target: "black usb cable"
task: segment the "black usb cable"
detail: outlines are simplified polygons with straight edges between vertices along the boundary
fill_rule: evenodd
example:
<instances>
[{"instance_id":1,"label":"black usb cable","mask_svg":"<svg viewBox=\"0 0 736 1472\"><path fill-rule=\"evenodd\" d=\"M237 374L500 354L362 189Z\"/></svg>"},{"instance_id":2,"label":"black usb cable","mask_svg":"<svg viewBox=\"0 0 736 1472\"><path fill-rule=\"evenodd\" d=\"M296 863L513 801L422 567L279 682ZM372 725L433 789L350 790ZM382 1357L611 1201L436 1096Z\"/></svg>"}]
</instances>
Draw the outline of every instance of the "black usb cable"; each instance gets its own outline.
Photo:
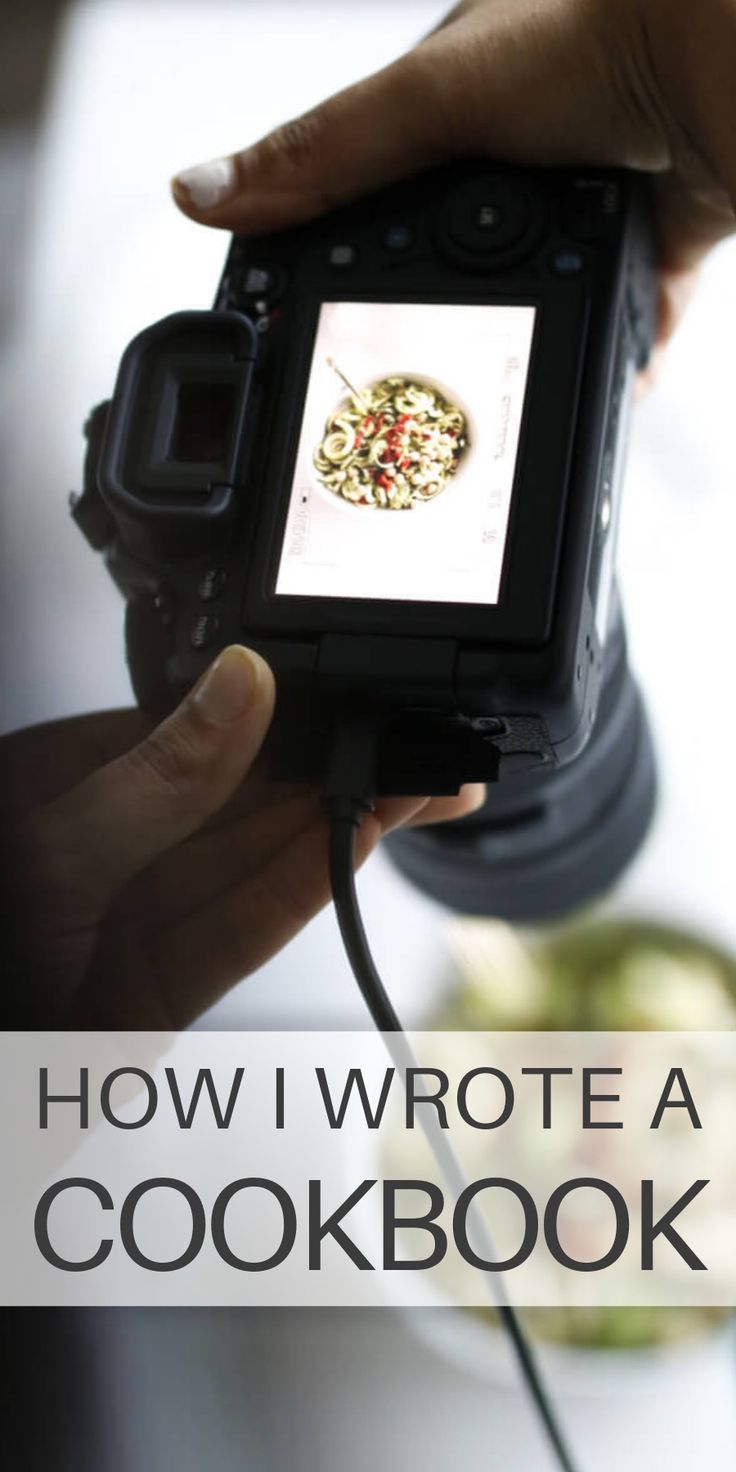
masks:
<instances>
[{"instance_id":1,"label":"black usb cable","mask_svg":"<svg viewBox=\"0 0 736 1472\"><path fill-rule=\"evenodd\" d=\"M386 1036L387 1047L403 1078L407 1067L417 1066L405 1033L375 965L363 925L355 883L355 838L365 812L371 810L372 802L364 795L353 794L371 792L374 778L375 738L369 723L358 718L339 727L333 745L325 789L325 803L330 826L329 863L332 894L342 939L354 976L376 1028ZM514 1308L504 1298L500 1284L494 1283L493 1301L512 1346L524 1382L561 1472L576 1472L576 1467L541 1375L534 1350ZM427 1122L426 1110L421 1113L426 1137L455 1200L467 1184L457 1156L443 1131ZM474 1229L486 1242L488 1256L493 1247L477 1210L474 1214Z\"/></svg>"}]
</instances>

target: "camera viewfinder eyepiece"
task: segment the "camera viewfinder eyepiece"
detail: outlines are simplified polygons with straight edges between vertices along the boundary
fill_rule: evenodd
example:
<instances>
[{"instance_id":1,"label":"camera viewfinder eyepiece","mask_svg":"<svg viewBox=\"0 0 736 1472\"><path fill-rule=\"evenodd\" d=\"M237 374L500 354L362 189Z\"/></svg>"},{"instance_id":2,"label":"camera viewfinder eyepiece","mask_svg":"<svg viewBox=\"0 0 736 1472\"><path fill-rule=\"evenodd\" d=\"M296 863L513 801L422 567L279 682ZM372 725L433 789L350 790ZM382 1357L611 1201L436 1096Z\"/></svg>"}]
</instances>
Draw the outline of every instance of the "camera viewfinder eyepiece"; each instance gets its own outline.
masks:
<instances>
[{"instance_id":1,"label":"camera viewfinder eyepiece","mask_svg":"<svg viewBox=\"0 0 736 1472\"><path fill-rule=\"evenodd\" d=\"M171 315L143 331L131 342L122 359L108 418L97 477L103 498L119 523L130 550L144 557L175 556L218 544L233 514L233 489L238 480L246 448L246 426L257 340L253 325L245 315L235 311L192 311Z\"/></svg>"}]
</instances>

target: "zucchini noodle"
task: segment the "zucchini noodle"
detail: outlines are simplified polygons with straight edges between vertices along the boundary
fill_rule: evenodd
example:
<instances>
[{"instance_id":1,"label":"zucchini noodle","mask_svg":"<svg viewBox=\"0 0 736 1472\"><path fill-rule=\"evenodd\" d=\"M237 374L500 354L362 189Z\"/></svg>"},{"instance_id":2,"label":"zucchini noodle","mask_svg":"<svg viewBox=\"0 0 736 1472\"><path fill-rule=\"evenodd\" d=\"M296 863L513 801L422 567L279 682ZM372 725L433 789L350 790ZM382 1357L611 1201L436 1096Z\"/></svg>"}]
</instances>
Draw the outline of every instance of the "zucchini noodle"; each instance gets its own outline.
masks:
<instances>
[{"instance_id":1,"label":"zucchini noodle","mask_svg":"<svg viewBox=\"0 0 736 1472\"><path fill-rule=\"evenodd\" d=\"M344 398L326 422L324 436L314 454L314 464L322 484L339 497L358 505L391 510L410 509L437 496L451 482L469 442L465 414L432 385L403 377L387 377L361 391Z\"/></svg>"}]
</instances>

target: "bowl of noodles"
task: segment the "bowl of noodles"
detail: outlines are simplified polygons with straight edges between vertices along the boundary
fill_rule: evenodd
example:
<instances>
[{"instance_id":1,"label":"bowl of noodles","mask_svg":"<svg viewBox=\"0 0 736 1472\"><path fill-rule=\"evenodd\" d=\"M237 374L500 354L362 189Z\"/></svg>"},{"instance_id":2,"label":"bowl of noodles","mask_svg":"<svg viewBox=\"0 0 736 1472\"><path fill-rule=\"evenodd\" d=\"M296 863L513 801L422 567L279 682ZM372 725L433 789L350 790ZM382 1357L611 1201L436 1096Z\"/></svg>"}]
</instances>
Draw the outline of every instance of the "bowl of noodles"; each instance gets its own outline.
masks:
<instances>
[{"instance_id":1,"label":"bowl of noodles","mask_svg":"<svg viewBox=\"0 0 736 1472\"><path fill-rule=\"evenodd\" d=\"M448 388L415 373L399 373L370 381L365 387L344 394L326 421L322 438L314 450L313 463L318 487L331 503L349 510L414 510L431 504L453 483L466 465L473 440L469 411Z\"/></svg>"}]
</instances>

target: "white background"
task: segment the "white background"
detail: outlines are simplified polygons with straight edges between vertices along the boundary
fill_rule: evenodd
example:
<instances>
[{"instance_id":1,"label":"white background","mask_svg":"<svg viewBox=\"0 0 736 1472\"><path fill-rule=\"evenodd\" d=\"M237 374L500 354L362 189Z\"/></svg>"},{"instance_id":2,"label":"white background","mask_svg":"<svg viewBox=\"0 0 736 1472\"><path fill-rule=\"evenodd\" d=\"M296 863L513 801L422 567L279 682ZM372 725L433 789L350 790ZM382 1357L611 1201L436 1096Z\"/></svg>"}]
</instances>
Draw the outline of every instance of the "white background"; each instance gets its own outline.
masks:
<instances>
[{"instance_id":1,"label":"white background","mask_svg":"<svg viewBox=\"0 0 736 1472\"><path fill-rule=\"evenodd\" d=\"M106 573L66 516L65 491L80 484L80 425L90 405L109 392L120 353L132 335L160 315L210 302L227 242L180 219L167 203L166 180L171 171L238 145L396 55L447 8L434 0L299 0L116 0L96 0L73 10L47 119L18 337L3 365L3 512L5 551L0 631L5 722L8 726L130 700L122 658L122 607ZM487 1461L508 1472L543 1472L550 1466L523 1402L507 1387L462 1373L423 1348L396 1316L244 1317L182 1313L99 1320L95 1359L104 1366L112 1472L140 1472L141 1445L149 1465L179 1472L235 1472L248 1463L260 1472L341 1472ZM621 569L633 659L646 690L659 744L662 791L659 819L646 848L606 908L672 916L736 943L734 901L733 625L736 522L733 464L733 345L736 340L736 244L715 252L653 396L638 410L623 512ZM733 1466L733 1417L722 1378L689 1366L677 1395L647 1368L624 1370L590 1356L576 1366L564 1405L587 1465L599 1472L707 1465L717 1472ZM363 1013L344 962L334 920L328 913L215 1011L219 1026L362 1024ZM395 1000L409 1023L419 1021L445 975L439 914L377 858L361 879L368 927Z\"/></svg>"}]
</instances>

